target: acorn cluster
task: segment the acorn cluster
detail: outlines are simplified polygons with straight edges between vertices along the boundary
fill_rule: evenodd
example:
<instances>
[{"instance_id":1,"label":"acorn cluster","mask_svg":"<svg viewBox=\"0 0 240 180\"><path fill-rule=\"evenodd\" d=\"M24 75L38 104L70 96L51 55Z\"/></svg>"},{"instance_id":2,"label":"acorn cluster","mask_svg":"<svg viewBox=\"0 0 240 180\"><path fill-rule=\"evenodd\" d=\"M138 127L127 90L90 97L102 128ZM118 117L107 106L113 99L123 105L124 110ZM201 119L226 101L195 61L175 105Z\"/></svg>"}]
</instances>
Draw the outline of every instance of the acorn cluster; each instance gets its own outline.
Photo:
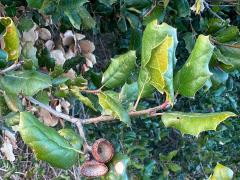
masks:
<instances>
[{"instance_id":1,"label":"acorn cluster","mask_svg":"<svg viewBox=\"0 0 240 180\"><path fill-rule=\"evenodd\" d=\"M101 138L101 139L96 140L92 146L92 150L91 154L90 159L86 160L82 165L80 171L82 176L84 176L90 178L94 178L106 175L108 171L108 166L107 168L106 163L110 161L112 158L114 154L114 149L111 143L105 139Z\"/></svg>"}]
</instances>

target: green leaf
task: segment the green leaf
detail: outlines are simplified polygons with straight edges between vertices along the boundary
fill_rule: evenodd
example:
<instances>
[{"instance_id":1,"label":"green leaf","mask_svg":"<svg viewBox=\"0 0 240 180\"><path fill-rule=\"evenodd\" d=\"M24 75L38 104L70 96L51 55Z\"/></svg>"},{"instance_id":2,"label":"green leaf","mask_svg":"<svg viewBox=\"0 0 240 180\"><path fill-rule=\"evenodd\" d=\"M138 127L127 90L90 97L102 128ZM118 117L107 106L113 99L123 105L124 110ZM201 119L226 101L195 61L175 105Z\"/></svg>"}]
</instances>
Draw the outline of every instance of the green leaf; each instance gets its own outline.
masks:
<instances>
[{"instance_id":1,"label":"green leaf","mask_svg":"<svg viewBox=\"0 0 240 180\"><path fill-rule=\"evenodd\" d=\"M226 29L222 29L215 34L215 38L218 42L223 43L235 40L239 35L239 30L237 26L232 26L228 27Z\"/></svg>"},{"instance_id":2,"label":"green leaf","mask_svg":"<svg viewBox=\"0 0 240 180\"><path fill-rule=\"evenodd\" d=\"M80 30L81 20L79 13L79 12L74 9L69 10L65 11L65 15L69 18L69 20L73 26L75 28L79 30Z\"/></svg>"},{"instance_id":3,"label":"green leaf","mask_svg":"<svg viewBox=\"0 0 240 180\"><path fill-rule=\"evenodd\" d=\"M5 115L9 112L9 109L6 103L4 96L1 95L0 98L0 117L4 116Z\"/></svg>"},{"instance_id":4,"label":"green leaf","mask_svg":"<svg viewBox=\"0 0 240 180\"><path fill-rule=\"evenodd\" d=\"M152 54L150 59L146 67L150 75L150 79L149 83L156 88L159 92L163 93L164 91L166 94L166 100L168 100L172 105L174 101L173 76L174 58L174 54L173 38L168 36L166 36L166 37L159 46L152 50Z\"/></svg>"},{"instance_id":5,"label":"green leaf","mask_svg":"<svg viewBox=\"0 0 240 180\"><path fill-rule=\"evenodd\" d=\"M4 98L9 109L14 112L23 111L23 108L22 103L19 97L15 94L8 93L4 93Z\"/></svg>"},{"instance_id":6,"label":"green leaf","mask_svg":"<svg viewBox=\"0 0 240 180\"><path fill-rule=\"evenodd\" d=\"M102 82L103 86L105 86L109 88L114 88L124 84L131 74L133 70L135 67L136 60L136 56L135 51L128 51L127 53L117 56L116 57L111 59L112 61L108 68L107 69L104 73L102 78Z\"/></svg>"},{"instance_id":7,"label":"green leaf","mask_svg":"<svg viewBox=\"0 0 240 180\"><path fill-rule=\"evenodd\" d=\"M121 90L120 94L119 95L119 99L121 103L125 104L129 104L131 102L135 101L137 99L138 91L138 87L137 82L135 82L131 84L127 84L125 83Z\"/></svg>"},{"instance_id":8,"label":"green leaf","mask_svg":"<svg viewBox=\"0 0 240 180\"><path fill-rule=\"evenodd\" d=\"M156 20L155 20L148 24L143 34L142 45L142 51L141 68L139 74L138 82L139 88L139 97L145 97L153 92L153 85L161 92L164 90L160 88L161 87L156 85L156 80L159 81L160 75L162 75L159 71L159 66L161 66L160 61L162 64L168 64L167 69L165 69L163 73L164 79L167 83L162 86L165 87L164 91L171 92L171 96L168 95L168 99L173 99L169 97L171 97L173 93L172 87L172 83L171 81L173 72L173 68L176 62L175 53L176 48L178 42L176 29L172 27L165 23L158 25ZM164 39L168 36L172 38L171 49L169 53L167 47L164 49L163 46L159 46L162 44L170 46L167 42L169 42ZM153 52L154 49L158 49L160 54L165 57L164 63L162 63L160 58L157 55L158 50ZM157 72L152 72L153 68L149 69L148 62L150 65L150 67L154 67L156 63L158 65ZM168 54L163 55L166 50L167 49ZM163 48L165 51L162 51ZM164 40L166 41L164 44Z\"/></svg>"},{"instance_id":9,"label":"green leaf","mask_svg":"<svg viewBox=\"0 0 240 180\"><path fill-rule=\"evenodd\" d=\"M24 71L20 71L7 73L0 81L0 84L7 93L11 93L16 94L22 93L22 94L27 96L31 96L35 94L39 91L49 87L51 86L51 80L49 76L45 74L36 71L32 71L26 70Z\"/></svg>"},{"instance_id":10,"label":"green leaf","mask_svg":"<svg viewBox=\"0 0 240 180\"><path fill-rule=\"evenodd\" d=\"M125 3L127 7L133 7L137 9L141 9L151 5L151 0L140 0L142 1L136 0L124 0L124 4Z\"/></svg>"},{"instance_id":11,"label":"green leaf","mask_svg":"<svg viewBox=\"0 0 240 180\"><path fill-rule=\"evenodd\" d=\"M126 123L129 127L131 123L130 118L127 111L124 109L118 101L109 95L108 96L107 92L102 92L98 94L99 102L99 103L101 106L105 111L108 115L111 115L120 119L120 121L124 122L125 123Z\"/></svg>"},{"instance_id":12,"label":"green leaf","mask_svg":"<svg viewBox=\"0 0 240 180\"><path fill-rule=\"evenodd\" d=\"M195 33L190 32L186 32L183 37L185 44L185 46L189 53L191 53L193 48L194 48L195 40L196 42Z\"/></svg>"},{"instance_id":13,"label":"green leaf","mask_svg":"<svg viewBox=\"0 0 240 180\"><path fill-rule=\"evenodd\" d=\"M240 53L240 49L238 48L230 47L222 45L218 45L215 51L214 50L215 57L216 55L217 60L223 63L224 64L220 66L225 70L231 71L235 70L239 70L240 68L240 63L239 59Z\"/></svg>"},{"instance_id":14,"label":"green leaf","mask_svg":"<svg viewBox=\"0 0 240 180\"><path fill-rule=\"evenodd\" d=\"M22 138L25 143L29 146L30 146L33 151L38 159L43 160L55 167L66 169L70 168L73 164L75 164L78 158L78 154L70 142L68 142L65 138L58 134L55 130L51 128L46 126L30 113L28 112L21 112L20 114L20 118L19 131Z\"/></svg>"},{"instance_id":15,"label":"green leaf","mask_svg":"<svg viewBox=\"0 0 240 180\"><path fill-rule=\"evenodd\" d=\"M179 17L185 17L190 15L190 8L188 0L174 0L174 4L177 10L177 13Z\"/></svg>"},{"instance_id":16,"label":"green leaf","mask_svg":"<svg viewBox=\"0 0 240 180\"><path fill-rule=\"evenodd\" d=\"M22 48L22 54L24 62L25 64L25 61L30 61L31 63L34 67L38 67L38 60L36 56L37 50L37 49L38 48L34 47L34 43L32 42L26 42Z\"/></svg>"},{"instance_id":17,"label":"green leaf","mask_svg":"<svg viewBox=\"0 0 240 180\"><path fill-rule=\"evenodd\" d=\"M177 73L174 78L174 85L175 91L179 93L184 96L190 97L194 97L196 92L200 89L202 88L205 83L210 77L212 74L210 73L208 65L213 53L214 46L211 43L208 36L200 35L199 36L193 50L191 54L186 62L183 66Z\"/></svg>"},{"instance_id":18,"label":"green leaf","mask_svg":"<svg viewBox=\"0 0 240 180\"><path fill-rule=\"evenodd\" d=\"M20 113L18 112L10 112L10 113L3 117L4 123L5 121L6 126L11 127L19 124L20 118Z\"/></svg>"},{"instance_id":19,"label":"green leaf","mask_svg":"<svg viewBox=\"0 0 240 180\"><path fill-rule=\"evenodd\" d=\"M40 9L44 1L45 0L27 0L28 6L33 7L31 8L36 8Z\"/></svg>"},{"instance_id":20,"label":"green leaf","mask_svg":"<svg viewBox=\"0 0 240 180\"><path fill-rule=\"evenodd\" d=\"M14 61L18 59L20 55L20 42L17 29L14 23L10 17L0 17L0 23L5 26L5 31L3 35L4 43L4 49L8 54L8 60L12 60Z\"/></svg>"},{"instance_id":21,"label":"green leaf","mask_svg":"<svg viewBox=\"0 0 240 180\"><path fill-rule=\"evenodd\" d=\"M83 96L80 92L80 89L78 87L74 86L73 88L72 86L70 90L71 92L77 99L88 107L89 107L95 111L96 111L96 110L93 104L88 97Z\"/></svg>"},{"instance_id":22,"label":"green leaf","mask_svg":"<svg viewBox=\"0 0 240 180\"><path fill-rule=\"evenodd\" d=\"M113 158L113 159L110 164L110 169L106 176L102 179L107 180L128 180L127 169L128 163L130 162L130 158L128 156L118 153Z\"/></svg>"},{"instance_id":23,"label":"green leaf","mask_svg":"<svg viewBox=\"0 0 240 180\"><path fill-rule=\"evenodd\" d=\"M28 17L26 16L22 18L19 20L19 23L17 27L19 30L23 32L26 31L26 32L30 30L34 25L34 23L31 17Z\"/></svg>"},{"instance_id":24,"label":"green leaf","mask_svg":"<svg viewBox=\"0 0 240 180\"><path fill-rule=\"evenodd\" d=\"M157 19L159 23L160 22L163 22L166 12L163 6L160 6L158 5L152 9L150 14L147 14L149 15L143 17L143 24L146 25L153 21Z\"/></svg>"},{"instance_id":25,"label":"green leaf","mask_svg":"<svg viewBox=\"0 0 240 180\"><path fill-rule=\"evenodd\" d=\"M85 29L90 29L94 28L96 24L95 20L94 20L86 9L87 8L85 8L81 6L80 8L79 6L79 15L81 18L83 26Z\"/></svg>"},{"instance_id":26,"label":"green leaf","mask_svg":"<svg viewBox=\"0 0 240 180\"><path fill-rule=\"evenodd\" d=\"M83 143L83 139L77 134L76 133L76 132L71 129L65 129L67 128L63 129L62 129L58 131L59 135L63 137L69 142L74 149L80 150L82 147Z\"/></svg>"},{"instance_id":27,"label":"green leaf","mask_svg":"<svg viewBox=\"0 0 240 180\"><path fill-rule=\"evenodd\" d=\"M229 168L219 163L218 162L214 169L214 173L210 176L208 180L229 180L233 179L233 174L234 174L232 170Z\"/></svg>"},{"instance_id":28,"label":"green leaf","mask_svg":"<svg viewBox=\"0 0 240 180\"><path fill-rule=\"evenodd\" d=\"M174 172L178 172L182 170L181 166L178 165L178 164L171 162L167 164L167 166L170 170Z\"/></svg>"},{"instance_id":29,"label":"green leaf","mask_svg":"<svg viewBox=\"0 0 240 180\"><path fill-rule=\"evenodd\" d=\"M221 122L230 117L236 116L234 113L230 112L210 113L189 113L177 112L174 112L170 113L164 113L162 116L162 120L165 126L168 127L173 127L179 130L183 134L189 134L194 136L198 136L201 132L211 130L216 130L217 127Z\"/></svg>"}]
</instances>

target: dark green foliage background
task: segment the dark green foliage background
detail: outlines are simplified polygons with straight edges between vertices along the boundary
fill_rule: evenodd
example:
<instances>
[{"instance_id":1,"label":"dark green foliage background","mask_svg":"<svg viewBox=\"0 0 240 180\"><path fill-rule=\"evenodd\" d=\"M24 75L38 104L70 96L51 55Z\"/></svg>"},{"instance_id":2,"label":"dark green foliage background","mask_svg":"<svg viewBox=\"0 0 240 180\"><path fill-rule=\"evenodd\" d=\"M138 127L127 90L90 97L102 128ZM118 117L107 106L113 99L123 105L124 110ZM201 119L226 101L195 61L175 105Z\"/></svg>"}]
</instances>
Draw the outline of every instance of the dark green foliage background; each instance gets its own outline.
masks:
<instances>
[{"instance_id":1,"label":"dark green foliage background","mask_svg":"<svg viewBox=\"0 0 240 180\"><path fill-rule=\"evenodd\" d=\"M240 176L240 127L239 118L227 120L218 127L216 132L213 131L201 133L198 138L186 135L182 136L178 131L171 128L165 128L159 117L148 119L143 117L139 119L133 119L131 128L126 127L124 124L118 122L102 123L95 125L86 125L87 138L92 142L97 139L103 137L112 142L117 152L121 152L127 155L130 159L128 170L129 177L140 179L159 179L157 178L182 179L186 178L193 179L201 179L209 177L217 162L219 162L231 168L234 172L236 178ZM191 40L188 39L187 44L184 38L187 33L195 35L200 34L208 35L212 33L210 27L209 22L211 18L217 18L207 9L200 15L196 15L190 11L190 6L194 4L194 1L179 0L172 0L164 10L162 1L140 0L113 0L108 2L105 0L91 1L84 6L88 11L96 22L95 28L87 28L82 22L80 31L94 42L96 49L97 63L94 68L84 75L86 79L91 80L92 87L98 87L99 81L98 75L94 72L104 72L109 62L110 57L125 52L130 49L135 49L140 56L140 52L142 32L146 24L152 19L156 18L161 22L165 22L177 29L179 43L177 49L177 69L179 69L186 60L189 55L187 47L191 47ZM194 99L185 98L179 96L173 110L187 112L200 112L231 111L239 115L240 109L240 74L237 70L230 73L226 82L220 80L220 83L206 91L207 87L198 92ZM20 1L0 0L1 4L5 7L6 15L11 17L15 16L19 17L21 12L16 11L19 6L26 6L27 10L22 16L31 18L34 22L43 27L43 20L42 16L37 9L28 8L26 1ZM225 21L225 23L240 27L239 5L221 6L227 3L223 1L209 1L213 12L219 14ZM74 29L69 20L63 12L58 11L58 16L54 18L54 23L60 22L58 27L50 27L56 34L64 31L68 29ZM142 109L161 104L163 101L162 97L159 93L155 93L153 98L147 101L141 101L140 106ZM41 179L45 172L37 165L38 161L33 161L33 165L29 169L40 168L36 171ZM178 150L176 156L169 160L164 159L162 155L166 155L174 150ZM76 108L73 114L77 114L81 113L79 109L80 104L76 104ZM18 165L15 167L8 167L18 171L22 167ZM93 111L87 109L87 113L91 115L95 115ZM69 173L65 172L61 174L66 177L70 177ZM136 80L137 77L130 77L129 82ZM71 62L69 61L66 68L71 67ZM6 166L7 162L0 162L1 165ZM52 68L53 64L49 62L49 68ZM54 9L47 14L55 13ZM238 38L235 42L239 42Z\"/></svg>"}]
</instances>

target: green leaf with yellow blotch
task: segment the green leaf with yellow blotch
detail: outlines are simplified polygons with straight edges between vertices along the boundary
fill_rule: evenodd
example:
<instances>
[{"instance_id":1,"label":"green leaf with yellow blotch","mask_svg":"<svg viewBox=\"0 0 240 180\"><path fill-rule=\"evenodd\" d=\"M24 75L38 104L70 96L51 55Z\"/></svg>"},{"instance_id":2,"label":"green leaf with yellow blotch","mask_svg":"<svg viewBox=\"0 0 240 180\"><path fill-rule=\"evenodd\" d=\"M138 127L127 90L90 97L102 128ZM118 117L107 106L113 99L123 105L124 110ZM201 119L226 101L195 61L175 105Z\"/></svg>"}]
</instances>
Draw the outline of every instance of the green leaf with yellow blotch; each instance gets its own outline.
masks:
<instances>
[{"instance_id":1,"label":"green leaf with yellow blotch","mask_svg":"<svg viewBox=\"0 0 240 180\"><path fill-rule=\"evenodd\" d=\"M166 37L161 44L154 49L152 50L152 54L150 59L146 67L150 75L150 79L149 83L156 88L159 92L163 93L164 91L166 94L166 100L168 100L172 105L174 100L173 78L173 68L174 64L173 59L174 52L173 39L171 36L166 36Z\"/></svg>"},{"instance_id":2,"label":"green leaf with yellow blotch","mask_svg":"<svg viewBox=\"0 0 240 180\"><path fill-rule=\"evenodd\" d=\"M88 97L83 96L80 92L80 88L75 86L72 86L70 90L73 95L81 102L88 107L94 110L95 112L96 110L93 104Z\"/></svg>"},{"instance_id":3,"label":"green leaf with yellow blotch","mask_svg":"<svg viewBox=\"0 0 240 180\"><path fill-rule=\"evenodd\" d=\"M196 42L193 50L191 54L186 62L183 66L177 73L174 78L174 87L175 91L184 96L190 97L194 97L196 92L204 86L205 82L209 79L212 74L209 70L209 62L212 56L214 47L211 43L208 36L200 35L199 36Z\"/></svg>"},{"instance_id":4,"label":"green leaf with yellow blotch","mask_svg":"<svg viewBox=\"0 0 240 180\"><path fill-rule=\"evenodd\" d=\"M4 49L8 54L8 60L12 60L14 61L18 60L18 59L20 55L20 42L18 32L16 27L14 23L10 17L0 17L0 23L5 26L5 31L3 35L4 43Z\"/></svg>"},{"instance_id":5,"label":"green leaf with yellow blotch","mask_svg":"<svg viewBox=\"0 0 240 180\"><path fill-rule=\"evenodd\" d=\"M128 51L127 53L117 56L116 57L111 59L112 60L111 63L107 69L104 73L102 77L102 82L103 86L105 86L109 88L114 88L124 84L131 74L134 68L135 68L136 58L136 52L134 51Z\"/></svg>"},{"instance_id":6,"label":"green leaf with yellow blotch","mask_svg":"<svg viewBox=\"0 0 240 180\"><path fill-rule=\"evenodd\" d=\"M231 180L233 178L233 174L234 174L232 170L229 168L219 163L218 162L214 169L214 173L210 176L208 180Z\"/></svg>"},{"instance_id":7,"label":"green leaf with yellow blotch","mask_svg":"<svg viewBox=\"0 0 240 180\"><path fill-rule=\"evenodd\" d=\"M162 118L163 124L167 127L172 127L178 129L183 134L189 134L194 136L198 136L201 132L211 130L216 130L217 127L221 122L230 117L236 116L234 113L230 112L209 113L190 113L176 112L172 112L170 113L163 113Z\"/></svg>"},{"instance_id":8,"label":"green leaf with yellow blotch","mask_svg":"<svg viewBox=\"0 0 240 180\"><path fill-rule=\"evenodd\" d=\"M108 95L107 92L102 92L98 94L99 102L99 103L104 110L105 112L105 114L114 116L115 117L121 119L119 120L125 123L126 123L129 127L131 123L130 118L127 111L126 111L118 101L117 99L113 99L115 98L111 95Z\"/></svg>"},{"instance_id":9,"label":"green leaf with yellow blotch","mask_svg":"<svg viewBox=\"0 0 240 180\"><path fill-rule=\"evenodd\" d=\"M20 116L19 131L22 138L25 143L30 146L37 158L45 161L52 165L52 166L64 169L68 169L77 162L78 158L78 153L80 149L75 148L80 148L81 144L81 140L76 139L76 134L73 138L71 131L71 138L69 138L69 132L60 132L60 134L52 128L46 126L41 122L33 115L29 112L20 112Z\"/></svg>"},{"instance_id":10,"label":"green leaf with yellow blotch","mask_svg":"<svg viewBox=\"0 0 240 180\"><path fill-rule=\"evenodd\" d=\"M139 97L145 97L153 92L154 87L158 89L161 93L166 90L159 87L172 87L172 81L168 80L172 78L173 68L176 63L175 53L178 41L177 38L177 34L176 29L172 27L165 23L158 25L157 20L155 20L149 23L144 31L143 35L142 44L142 50L141 69L139 73L138 83L139 89ZM152 70L153 68L149 69L149 67L152 67L156 65L160 66L164 65L168 65L160 69L168 68L164 70L164 72L157 70L158 73L153 73ZM163 81L161 83L159 86L159 81ZM156 87L156 79L158 82ZM174 92L169 93L172 95ZM164 60L161 58L164 57Z\"/></svg>"}]
</instances>

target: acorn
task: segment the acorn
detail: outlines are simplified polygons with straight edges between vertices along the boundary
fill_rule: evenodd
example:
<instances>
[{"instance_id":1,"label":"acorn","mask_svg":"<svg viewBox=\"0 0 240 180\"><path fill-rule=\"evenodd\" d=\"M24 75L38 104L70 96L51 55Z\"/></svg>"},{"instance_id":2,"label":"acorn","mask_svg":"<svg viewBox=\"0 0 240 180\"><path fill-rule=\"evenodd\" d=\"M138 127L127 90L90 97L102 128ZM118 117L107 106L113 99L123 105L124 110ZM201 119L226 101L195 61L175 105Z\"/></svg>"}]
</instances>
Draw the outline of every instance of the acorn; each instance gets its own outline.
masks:
<instances>
[{"instance_id":1,"label":"acorn","mask_svg":"<svg viewBox=\"0 0 240 180\"><path fill-rule=\"evenodd\" d=\"M80 171L81 175L86 177L89 178L95 178L100 177L106 175L108 171L108 167L104 164L96 161L94 160L87 160L89 161L85 161L82 165L80 169Z\"/></svg>"},{"instance_id":2,"label":"acorn","mask_svg":"<svg viewBox=\"0 0 240 180\"><path fill-rule=\"evenodd\" d=\"M103 163L105 163L109 162L112 158L114 154L114 149L111 143L105 139L101 138L101 139L96 140L92 146L92 154L96 161Z\"/></svg>"}]
</instances>

